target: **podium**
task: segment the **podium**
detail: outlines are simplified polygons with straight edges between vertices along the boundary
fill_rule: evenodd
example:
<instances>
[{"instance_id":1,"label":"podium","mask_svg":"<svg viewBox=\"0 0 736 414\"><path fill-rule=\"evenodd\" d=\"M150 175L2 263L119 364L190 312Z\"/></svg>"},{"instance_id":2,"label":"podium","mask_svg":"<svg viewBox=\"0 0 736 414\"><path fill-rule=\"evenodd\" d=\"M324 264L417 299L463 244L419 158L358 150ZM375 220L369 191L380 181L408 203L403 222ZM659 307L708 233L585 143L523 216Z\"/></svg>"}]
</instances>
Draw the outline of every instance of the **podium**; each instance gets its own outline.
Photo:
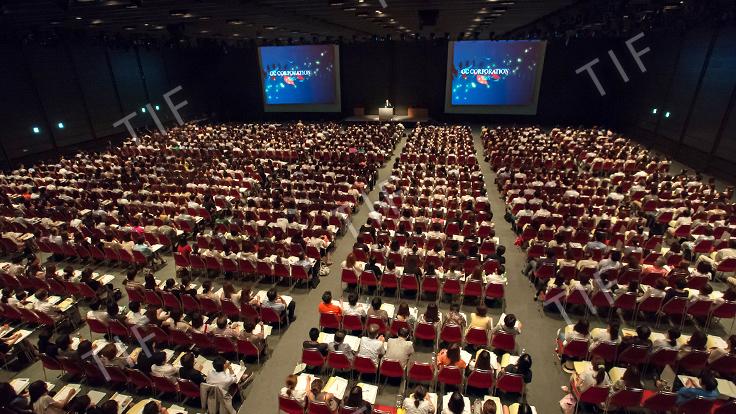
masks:
<instances>
[{"instance_id":1,"label":"podium","mask_svg":"<svg viewBox=\"0 0 736 414\"><path fill-rule=\"evenodd\" d=\"M384 108L379 108L379 121L389 121L393 118L394 112L394 108L392 107L382 107Z\"/></svg>"}]
</instances>

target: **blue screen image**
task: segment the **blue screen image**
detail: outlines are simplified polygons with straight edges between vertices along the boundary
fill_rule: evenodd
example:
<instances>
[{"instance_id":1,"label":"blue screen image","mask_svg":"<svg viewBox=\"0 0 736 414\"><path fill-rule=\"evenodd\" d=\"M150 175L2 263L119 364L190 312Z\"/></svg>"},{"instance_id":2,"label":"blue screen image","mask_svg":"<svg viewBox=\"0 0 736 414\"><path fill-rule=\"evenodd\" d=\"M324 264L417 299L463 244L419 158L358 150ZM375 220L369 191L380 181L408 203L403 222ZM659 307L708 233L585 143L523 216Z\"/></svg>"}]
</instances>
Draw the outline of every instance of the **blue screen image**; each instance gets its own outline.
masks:
<instances>
[{"instance_id":1,"label":"blue screen image","mask_svg":"<svg viewBox=\"0 0 736 414\"><path fill-rule=\"evenodd\" d=\"M298 46L281 46L263 47L259 48L265 103L271 105L300 104L328 104L336 102L336 91L335 50L333 45L302 45Z\"/></svg>"},{"instance_id":2,"label":"blue screen image","mask_svg":"<svg viewBox=\"0 0 736 414\"><path fill-rule=\"evenodd\" d=\"M455 42L450 71L451 81L451 105L527 105L534 103L535 88L538 67L543 51L543 43L536 41L461 41Z\"/></svg>"}]
</instances>

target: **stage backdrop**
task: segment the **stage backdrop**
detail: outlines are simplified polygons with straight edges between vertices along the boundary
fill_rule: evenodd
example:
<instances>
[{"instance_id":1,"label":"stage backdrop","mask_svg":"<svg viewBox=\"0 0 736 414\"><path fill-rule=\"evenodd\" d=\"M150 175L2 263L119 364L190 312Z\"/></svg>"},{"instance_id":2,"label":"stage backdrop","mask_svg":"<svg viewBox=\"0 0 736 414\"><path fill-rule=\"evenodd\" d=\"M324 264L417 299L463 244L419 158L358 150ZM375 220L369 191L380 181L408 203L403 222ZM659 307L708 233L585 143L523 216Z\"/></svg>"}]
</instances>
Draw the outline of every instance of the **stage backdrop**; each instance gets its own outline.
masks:
<instances>
[{"instance_id":1,"label":"stage backdrop","mask_svg":"<svg viewBox=\"0 0 736 414\"><path fill-rule=\"evenodd\" d=\"M302 45L298 46L275 46L259 48L259 63L263 93L264 111L269 112L337 112L341 111L339 64L339 48L335 45Z\"/></svg>"},{"instance_id":2,"label":"stage backdrop","mask_svg":"<svg viewBox=\"0 0 736 414\"><path fill-rule=\"evenodd\" d=\"M501 41L477 40L469 41L448 42L447 72L445 98L445 112L456 113L528 114L536 115L540 81L546 48L546 41Z\"/></svg>"}]
</instances>

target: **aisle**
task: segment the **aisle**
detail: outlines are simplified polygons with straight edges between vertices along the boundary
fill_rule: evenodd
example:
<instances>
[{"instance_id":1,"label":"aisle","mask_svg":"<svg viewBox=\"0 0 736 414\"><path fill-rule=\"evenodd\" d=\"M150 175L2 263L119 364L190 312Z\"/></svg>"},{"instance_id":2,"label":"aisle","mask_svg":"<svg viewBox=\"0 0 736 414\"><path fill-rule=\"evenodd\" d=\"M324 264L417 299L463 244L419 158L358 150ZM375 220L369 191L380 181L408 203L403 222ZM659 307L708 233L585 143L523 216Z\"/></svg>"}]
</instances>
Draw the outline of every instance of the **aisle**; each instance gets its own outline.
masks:
<instances>
[{"instance_id":1,"label":"aisle","mask_svg":"<svg viewBox=\"0 0 736 414\"><path fill-rule=\"evenodd\" d=\"M284 381L301 359L302 342L307 339L309 329L318 326L319 316L317 308L324 290L331 290L336 299L343 293L340 280L341 264L352 250L353 245L356 241L358 228L367 222L370 200L377 200L381 183L390 176L394 161L402 151L407 137L403 137L397 144L391 156L386 162L383 168L379 169L375 187L364 201L358 212L354 214L346 233L338 240L336 249L332 255L333 264L330 268L330 276L320 278L320 285L308 293L300 288L292 295L296 302L296 321L289 326L278 339L277 345L270 352L268 359L258 371L254 380L248 387L245 400L239 409L239 413L272 413L278 411L278 392L284 385ZM412 131L407 128L407 134Z\"/></svg>"},{"instance_id":2,"label":"aisle","mask_svg":"<svg viewBox=\"0 0 736 414\"><path fill-rule=\"evenodd\" d=\"M473 134L476 153L484 178L493 215L496 233L502 245L506 246L506 269L508 280L505 294L506 298L506 313L514 313L523 324L522 334L518 338L519 353L523 349L531 355L533 362L532 367L533 379L527 388L527 401L544 412L553 412L563 395L559 386L569 381L569 375L564 373L560 368L558 360L554 353L554 340L558 328L564 324L564 320L543 314L541 305L533 300L534 289L528 279L520 273L526 263L526 254L518 247L514 245L516 235L512 230L509 223L504 220L504 203L495 183L496 175L492 170L489 163L484 161L483 146L480 137L480 128L474 128Z\"/></svg>"}]
</instances>

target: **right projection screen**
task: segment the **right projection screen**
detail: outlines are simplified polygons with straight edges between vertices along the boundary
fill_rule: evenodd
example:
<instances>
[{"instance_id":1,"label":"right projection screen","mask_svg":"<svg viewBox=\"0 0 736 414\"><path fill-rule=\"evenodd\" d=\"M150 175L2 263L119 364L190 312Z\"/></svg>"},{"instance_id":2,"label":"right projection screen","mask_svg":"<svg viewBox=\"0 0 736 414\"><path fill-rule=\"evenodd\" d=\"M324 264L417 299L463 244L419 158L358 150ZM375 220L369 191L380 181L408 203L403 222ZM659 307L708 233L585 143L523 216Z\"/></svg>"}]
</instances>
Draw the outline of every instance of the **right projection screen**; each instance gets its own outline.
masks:
<instances>
[{"instance_id":1,"label":"right projection screen","mask_svg":"<svg viewBox=\"0 0 736 414\"><path fill-rule=\"evenodd\" d=\"M546 41L528 40L494 41L490 40L476 40L472 41L449 41L445 104L445 112L450 113L485 114L507 114L534 115L537 111L537 105L546 46Z\"/></svg>"}]
</instances>

